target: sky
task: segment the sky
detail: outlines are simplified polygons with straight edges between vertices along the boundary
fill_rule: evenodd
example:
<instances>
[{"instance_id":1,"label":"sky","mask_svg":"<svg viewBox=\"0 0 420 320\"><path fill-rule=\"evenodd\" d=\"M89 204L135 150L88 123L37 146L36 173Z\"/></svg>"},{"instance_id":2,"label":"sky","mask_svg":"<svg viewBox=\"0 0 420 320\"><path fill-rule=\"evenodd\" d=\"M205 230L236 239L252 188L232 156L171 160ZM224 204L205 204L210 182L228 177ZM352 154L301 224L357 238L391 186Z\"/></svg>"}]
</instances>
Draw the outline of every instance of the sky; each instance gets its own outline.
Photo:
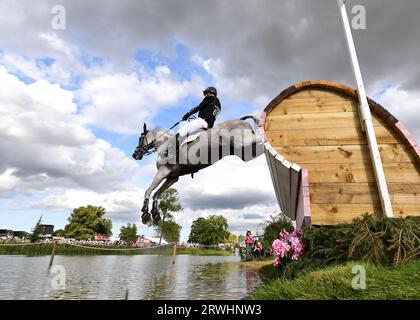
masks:
<instances>
[{"instance_id":1,"label":"sky","mask_svg":"<svg viewBox=\"0 0 420 320\"><path fill-rule=\"evenodd\" d=\"M284 89L299 81L322 79L355 86L336 0L234 0L228 1L176 0L124 0L120 1L102 0L41 0L28 2L23 0L2 0L0 5L0 112L0 228L30 231L41 215L44 223L54 224L56 229L63 228L74 208L91 204L103 206L113 223L113 235L117 237L121 226L128 223L137 223L140 234L153 235L155 231L142 225L139 221L144 192L157 172L153 155L136 162L131 157L144 122L150 127L170 127L201 101L203 88L214 85L218 90L223 110L218 122L252 114L259 116L266 105ZM420 141L420 72L418 67L420 52L420 2L416 0L347 0L347 9L351 20L353 6L362 5L366 10L366 29L352 30L368 96L380 103L406 125L416 141ZM182 226L181 240L187 241L192 220L214 214L227 217L230 231L238 235L249 229L261 234L265 219L279 211L264 155L246 163L234 157L228 157L192 177L184 175L175 186L185 210L175 214L176 221ZM58 4L65 8L65 28L57 30L57 12L52 9Z\"/></svg>"}]
</instances>

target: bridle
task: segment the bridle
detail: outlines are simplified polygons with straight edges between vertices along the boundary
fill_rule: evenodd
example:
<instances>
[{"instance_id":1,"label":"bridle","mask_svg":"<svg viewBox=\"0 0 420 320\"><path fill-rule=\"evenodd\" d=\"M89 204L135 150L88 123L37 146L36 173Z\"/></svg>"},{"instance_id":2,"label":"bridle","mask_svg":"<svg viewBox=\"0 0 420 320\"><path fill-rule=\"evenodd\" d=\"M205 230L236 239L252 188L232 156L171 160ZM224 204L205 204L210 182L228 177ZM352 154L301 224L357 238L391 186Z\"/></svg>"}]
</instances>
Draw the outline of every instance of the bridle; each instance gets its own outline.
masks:
<instances>
[{"instance_id":1,"label":"bridle","mask_svg":"<svg viewBox=\"0 0 420 320\"><path fill-rule=\"evenodd\" d=\"M147 143L147 133L150 131L145 131L147 132L142 133L140 137L139 145L141 145L139 148L139 152L140 150L143 154L143 156L146 156L151 154L155 152L156 151L155 148L154 144L156 141L156 139L153 139L151 142ZM146 144L143 145L144 140L146 140Z\"/></svg>"},{"instance_id":2,"label":"bridle","mask_svg":"<svg viewBox=\"0 0 420 320\"><path fill-rule=\"evenodd\" d=\"M147 135L149 131L150 130L147 130L145 124L144 126L144 130L140 137L139 146L139 150L144 154L141 156L146 156L156 152L155 146L155 142L180 123L180 121L176 122L173 126L162 133L157 137L152 140L148 143L147 142ZM144 141L145 138L147 143L143 145Z\"/></svg>"}]
</instances>

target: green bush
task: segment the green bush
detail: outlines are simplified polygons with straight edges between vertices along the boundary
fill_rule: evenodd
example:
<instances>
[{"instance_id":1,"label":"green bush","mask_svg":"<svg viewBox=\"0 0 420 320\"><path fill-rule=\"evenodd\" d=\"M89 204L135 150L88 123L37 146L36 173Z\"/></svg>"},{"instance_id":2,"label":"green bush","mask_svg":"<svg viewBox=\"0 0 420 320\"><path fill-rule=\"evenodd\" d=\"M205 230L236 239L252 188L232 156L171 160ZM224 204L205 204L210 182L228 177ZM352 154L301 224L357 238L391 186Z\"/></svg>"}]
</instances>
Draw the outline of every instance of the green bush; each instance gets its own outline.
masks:
<instances>
[{"instance_id":1,"label":"green bush","mask_svg":"<svg viewBox=\"0 0 420 320\"><path fill-rule=\"evenodd\" d=\"M273 241L277 238L278 234L284 229L290 233L294 230L294 227L291 220L286 216L280 214L276 216L270 216L269 220L266 221L264 231L262 244L265 251L270 252Z\"/></svg>"},{"instance_id":2,"label":"green bush","mask_svg":"<svg viewBox=\"0 0 420 320\"><path fill-rule=\"evenodd\" d=\"M418 256L420 252L420 217L390 218L373 214L364 214L362 217L354 219L352 223L335 225L336 226L313 226L304 231L303 239L305 247L305 255L314 258L324 259L327 264L332 261L337 261L358 260L372 262L378 265L399 265Z\"/></svg>"}]
</instances>

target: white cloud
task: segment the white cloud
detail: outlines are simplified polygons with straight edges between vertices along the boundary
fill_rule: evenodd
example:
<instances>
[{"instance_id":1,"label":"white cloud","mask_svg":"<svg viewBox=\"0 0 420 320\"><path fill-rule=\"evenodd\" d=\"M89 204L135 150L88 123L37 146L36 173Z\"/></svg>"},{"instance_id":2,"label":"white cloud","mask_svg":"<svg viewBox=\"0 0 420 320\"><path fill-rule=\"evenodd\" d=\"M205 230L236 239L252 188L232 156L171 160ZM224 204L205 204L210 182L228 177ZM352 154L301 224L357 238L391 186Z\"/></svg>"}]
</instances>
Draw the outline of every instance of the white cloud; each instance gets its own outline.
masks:
<instances>
[{"instance_id":1,"label":"white cloud","mask_svg":"<svg viewBox=\"0 0 420 320\"><path fill-rule=\"evenodd\" d=\"M83 122L97 125L115 132L125 134L137 133L141 123L147 122L151 119L163 108L175 105L190 93L197 89L197 84L202 84L202 80L197 77L193 77L191 81L179 81L171 72L167 66L160 66L155 68L154 72L150 74L143 73L139 75L135 73L127 74L123 73L105 74L91 79L85 82L79 94L83 102L88 104L81 117Z\"/></svg>"},{"instance_id":2,"label":"white cloud","mask_svg":"<svg viewBox=\"0 0 420 320\"><path fill-rule=\"evenodd\" d=\"M264 155L262 155L256 159L249 162L244 162L237 157L231 156L223 159L210 167L204 169L195 175L192 181L189 176L184 177L179 187L180 194L190 201L194 201L199 206L199 200L206 204L203 208L212 205L207 203L208 198L222 197L235 208L242 206L246 198L250 199L254 205L260 203L252 201L253 198L259 199L261 203L269 202L274 200L274 194L270 175ZM215 203L213 208L220 208L221 203ZM237 203L231 201L233 198Z\"/></svg>"},{"instance_id":3,"label":"white cloud","mask_svg":"<svg viewBox=\"0 0 420 320\"><path fill-rule=\"evenodd\" d=\"M389 86L383 91L383 84L380 83L375 86L374 92L374 96L377 97L377 101L406 126L415 139L418 144L420 141L420 115L419 111L420 107L420 92L416 91L407 91L402 89L397 86Z\"/></svg>"},{"instance_id":4,"label":"white cloud","mask_svg":"<svg viewBox=\"0 0 420 320\"><path fill-rule=\"evenodd\" d=\"M52 84L43 79L31 84L26 84L13 75L7 72L0 64L0 116L2 120L0 124L0 177L4 183L1 190L2 194L8 196L14 193L32 194L52 188L67 187L77 187L95 190L107 190L124 186L137 176L138 166L120 150L113 147L107 142L96 138L92 132L76 122L75 114L77 107L73 100L73 94L56 84Z\"/></svg>"},{"instance_id":5,"label":"white cloud","mask_svg":"<svg viewBox=\"0 0 420 320\"><path fill-rule=\"evenodd\" d=\"M244 76L229 77L227 73L226 66L224 62L221 58L213 59L204 59L198 55L194 55L192 59L195 62L212 75L216 82L215 86L222 88L226 96L232 99L242 100L244 96L244 93L251 91L252 82L250 77Z\"/></svg>"},{"instance_id":6,"label":"white cloud","mask_svg":"<svg viewBox=\"0 0 420 320\"><path fill-rule=\"evenodd\" d=\"M140 215L140 201L144 191L143 189L131 187L126 189L102 193L92 191L75 189L67 189L47 196L41 200L35 202L30 206L33 208L39 208L54 211L65 211L70 212L75 208L89 205L100 206L104 207L107 213L107 217L114 219L117 221L134 221L138 219Z\"/></svg>"},{"instance_id":7,"label":"white cloud","mask_svg":"<svg viewBox=\"0 0 420 320\"><path fill-rule=\"evenodd\" d=\"M177 222L183 226L182 232L184 237L188 237L190 224L199 217L206 217L213 214L222 215L228 220L230 228L235 234L241 234L248 229L256 230L264 220L258 219L244 219L244 214L258 214L268 218L274 211L278 211L278 206L276 201L270 176L264 154L255 160L248 162L242 162L238 157L226 157L212 166L196 173L193 180L188 176L183 176L175 187L179 192L181 202L186 209L179 216Z\"/></svg>"},{"instance_id":8,"label":"white cloud","mask_svg":"<svg viewBox=\"0 0 420 320\"><path fill-rule=\"evenodd\" d=\"M24 74L29 77L34 79L38 79L43 76L43 72L39 69L34 61L18 55L9 53L6 53L1 56L1 62L8 67L8 70L15 73L20 73Z\"/></svg>"}]
</instances>

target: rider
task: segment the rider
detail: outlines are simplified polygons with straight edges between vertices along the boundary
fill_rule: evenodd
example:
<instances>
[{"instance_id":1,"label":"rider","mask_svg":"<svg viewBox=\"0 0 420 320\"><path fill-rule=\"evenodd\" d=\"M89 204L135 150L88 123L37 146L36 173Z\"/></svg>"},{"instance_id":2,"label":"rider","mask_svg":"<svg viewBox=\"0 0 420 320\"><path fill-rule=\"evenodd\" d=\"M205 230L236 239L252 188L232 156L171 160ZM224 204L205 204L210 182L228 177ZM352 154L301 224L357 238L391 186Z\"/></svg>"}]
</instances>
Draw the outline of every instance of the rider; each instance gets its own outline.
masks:
<instances>
[{"instance_id":1,"label":"rider","mask_svg":"<svg viewBox=\"0 0 420 320\"><path fill-rule=\"evenodd\" d=\"M212 128L217 117L221 110L221 104L217 96L217 92L216 88L212 87L207 87L203 92L205 97L199 105L191 110L183 116L182 121L186 121L189 117L199 111L197 118L191 121L186 124L180 129L178 133L181 138L183 138L200 130L204 128Z\"/></svg>"},{"instance_id":2,"label":"rider","mask_svg":"<svg viewBox=\"0 0 420 320\"><path fill-rule=\"evenodd\" d=\"M174 146L175 141L178 149L179 137L182 140L189 135L193 134L197 132L201 129L205 129L212 128L216 119L216 118L221 111L221 104L217 96L217 92L216 88L212 87L208 87L203 91L204 97L202 101L199 105L192 109L182 117L182 121L186 121L192 115L198 112L198 117L195 119L187 123L182 127L181 127L176 135L170 144L165 152L166 155L168 155L170 148ZM173 157L173 155L169 157Z\"/></svg>"}]
</instances>

